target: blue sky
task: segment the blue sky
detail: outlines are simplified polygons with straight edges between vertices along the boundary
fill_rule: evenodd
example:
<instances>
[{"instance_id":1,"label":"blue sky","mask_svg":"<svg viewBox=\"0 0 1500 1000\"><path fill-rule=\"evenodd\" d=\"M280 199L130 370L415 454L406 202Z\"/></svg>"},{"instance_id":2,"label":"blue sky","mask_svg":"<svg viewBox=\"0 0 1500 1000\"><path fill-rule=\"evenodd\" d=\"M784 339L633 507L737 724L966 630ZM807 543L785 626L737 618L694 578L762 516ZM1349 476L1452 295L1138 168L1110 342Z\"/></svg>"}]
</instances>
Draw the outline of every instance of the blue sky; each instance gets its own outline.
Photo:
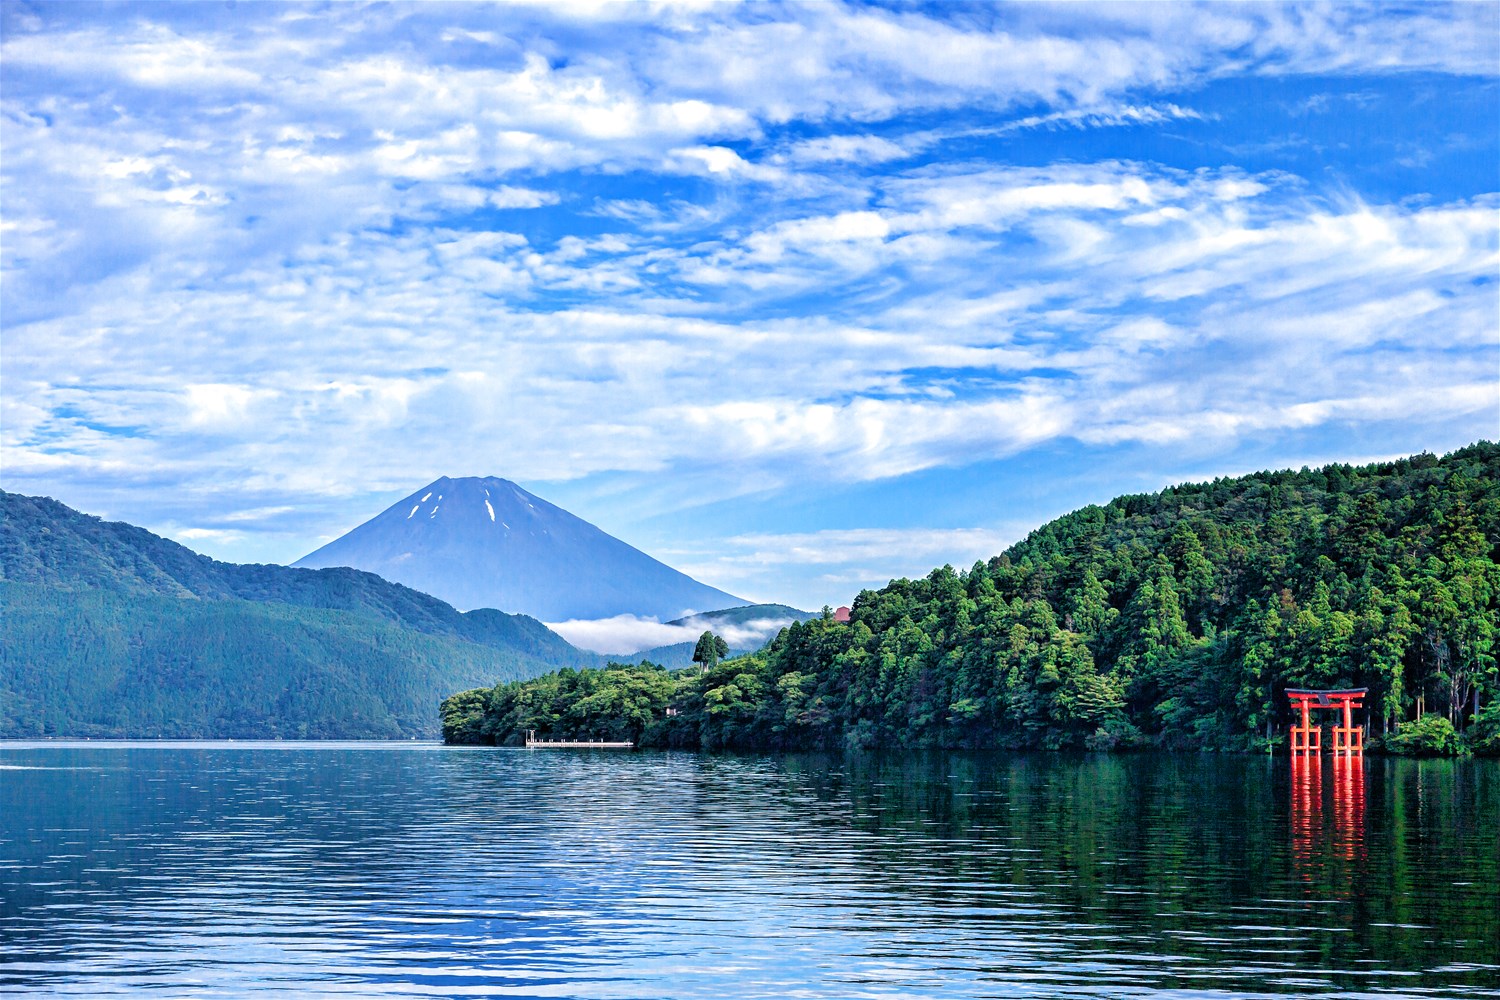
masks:
<instances>
[{"instance_id":1,"label":"blue sky","mask_svg":"<svg viewBox=\"0 0 1500 1000\"><path fill-rule=\"evenodd\" d=\"M711 584L750 598L818 608L895 577L990 556L1052 516L1123 493L1259 469L1447 450L1500 432L1500 5L1107 5L577 4L515 5L46 4L3 2L0 252L3 274L0 434L3 486L147 526L221 559L290 562L441 474L505 476Z\"/></svg>"}]
</instances>

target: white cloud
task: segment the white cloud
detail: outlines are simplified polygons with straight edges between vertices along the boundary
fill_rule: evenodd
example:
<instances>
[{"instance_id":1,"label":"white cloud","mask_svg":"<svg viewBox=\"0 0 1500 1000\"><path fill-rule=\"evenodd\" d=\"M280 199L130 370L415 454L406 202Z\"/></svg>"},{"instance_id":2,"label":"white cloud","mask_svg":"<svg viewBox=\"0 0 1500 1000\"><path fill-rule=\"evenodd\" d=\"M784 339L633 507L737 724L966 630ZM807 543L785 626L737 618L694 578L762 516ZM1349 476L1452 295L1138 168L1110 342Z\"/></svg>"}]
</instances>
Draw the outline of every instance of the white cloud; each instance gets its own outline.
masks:
<instances>
[{"instance_id":1,"label":"white cloud","mask_svg":"<svg viewBox=\"0 0 1500 1000\"><path fill-rule=\"evenodd\" d=\"M785 155L788 160L796 164L848 163L881 163L905 158L911 154L906 148L881 136L869 135L835 135L799 141L790 146Z\"/></svg>"},{"instance_id":2,"label":"white cloud","mask_svg":"<svg viewBox=\"0 0 1500 1000\"><path fill-rule=\"evenodd\" d=\"M164 533L168 536L185 544L211 542L221 545L231 545L243 540L243 533L231 530L191 527L174 530L167 529Z\"/></svg>"},{"instance_id":3,"label":"white cloud","mask_svg":"<svg viewBox=\"0 0 1500 1000\"><path fill-rule=\"evenodd\" d=\"M7 335L7 398L30 415L6 427L7 443L25 450L62 425L46 415L63 405L86 408L91 422L142 427L135 438L95 437L93 446L177 460L163 435L177 432L151 394L180 390L188 426L216 434L214 449L187 460L204 469L259 463L274 452L288 482L305 482L304 468L328 469L321 482L369 476L396 483L414 467L444 472L490 441L492 460L525 480L571 478L609 469L642 471L723 460L863 480L1005 456L1044 440L1141 437L1120 428L1165 419L1174 407L1275 409L1339 395L1313 380L1282 380L1289 364L1332 380L1353 378L1351 349L1441 351L1463 343L1482 354L1493 347L1492 291L1477 283L1497 265L1492 201L1413 207L1288 202L1274 185L1231 172L1186 177L1126 164L892 178L888 210L790 216L710 249L710 259L732 260L736 279L773 265L786 286L854 282L895 260L890 233L945 238L948 225L999 219L1022 241L929 245L930 277L908 273L898 300L843 298L847 320L814 315L774 320L699 319L670 279L696 254L630 237L566 238L547 251L514 234L433 229L402 235L367 232L301 248L290 262L263 261L203 287L195 259L122 279L64 319L34 322ZM558 288L605 296L578 308L531 312L525 300ZM104 398L76 386L119 384L123 377L143 390L118 413L99 409ZM1150 226L1119 225L1144 204L1180 210ZM1209 351L1229 342L1258 361L1218 366ZM1378 396L1380 365L1357 376ZM1002 205L999 211L953 212L953 204ZM180 333L170 345L154 335L166 322ZM53 388L57 370L69 370L74 388ZM1216 427L1250 427L1220 415ZM776 290L749 293L774 302Z\"/></svg>"},{"instance_id":4,"label":"white cloud","mask_svg":"<svg viewBox=\"0 0 1500 1000\"><path fill-rule=\"evenodd\" d=\"M193 427L211 429L231 429L244 426L257 418L253 412L258 404L275 399L279 394L274 390L219 383L186 385L184 389L187 423Z\"/></svg>"},{"instance_id":5,"label":"white cloud","mask_svg":"<svg viewBox=\"0 0 1500 1000\"><path fill-rule=\"evenodd\" d=\"M746 160L736 151L725 146L700 146L671 149L663 159L661 166L665 172L703 175L722 180L742 179L770 183L787 180L788 174L779 167Z\"/></svg>"},{"instance_id":6,"label":"white cloud","mask_svg":"<svg viewBox=\"0 0 1500 1000\"><path fill-rule=\"evenodd\" d=\"M941 464L963 464L979 454L996 457L1014 453L1029 444L1065 433L1071 422L1071 408L1061 397L1042 390L1011 397L974 402L862 398L844 404L747 401L678 408L678 420L691 434L745 458L788 460L819 465L840 476L855 480L889 478Z\"/></svg>"},{"instance_id":7,"label":"white cloud","mask_svg":"<svg viewBox=\"0 0 1500 1000\"><path fill-rule=\"evenodd\" d=\"M1004 108L1036 102L1083 108L1109 103L1108 98L1145 89L1179 87L1193 80L1234 71L1279 74L1319 72L1378 73L1425 70L1494 75L1500 63L1493 27L1482 5L1432 5L1391 18L1389 9L1295 5L1066 5L1059 8L995 8L985 17L957 10L893 11L836 4L811 4L783 9L779 18L741 19L734 7L697 25L697 30L656 40L650 74L655 82L727 102L741 101L767 121L837 118L868 120L920 108L939 108L972 103Z\"/></svg>"},{"instance_id":8,"label":"white cloud","mask_svg":"<svg viewBox=\"0 0 1500 1000\"><path fill-rule=\"evenodd\" d=\"M757 649L791 622L791 618L769 616L735 624L722 624L692 616L674 624L631 615L620 615L603 619L578 619L546 624L575 646L597 653L628 655L657 647L696 641L704 631L712 631L724 639L731 649Z\"/></svg>"},{"instance_id":9,"label":"white cloud","mask_svg":"<svg viewBox=\"0 0 1500 1000\"><path fill-rule=\"evenodd\" d=\"M626 654L645 649L689 641L687 629L663 623L655 619L624 614L604 619L574 619L560 622L546 623L548 627L577 647L594 652L608 654ZM694 641L702 631L690 635Z\"/></svg>"},{"instance_id":10,"label":"white cloud","mask_svg":"<svg viewBox=\"0 0 1500 1000\"><path fill-rule=\"evenodd\" d=\"M994 556L1024 536L1034 524L1017 521L978 528L873 528L845 527L809 532L743 534L717 540L711 553L687 549L666 553L674 564L697 577L714 579L723 585L739 588L740 592L765 590L812 610L851 602L860 590L882 587L895 577L924 577L933 567L948 564L962 571Z\"/></svg>"},{"instance_id":11,"label":"white cloud","mask_svg":"<svg viewBox=\"0 0 1500 1000\"><path fill-rule=\"evenodd\" d=\"M727 540L737 549L734 559L763 564L810 564L821 565L877 562L886 559L929 567L949 563L965 569L975 561L996 555L1017 539L1013 529L960 528L956 529L892 529L844 528L805 533L740 535Z\"/></svg>"},{"instance_id":12,"label":"white cloud","mask_svg":"<svg viewBox=\"0 0 1500 1000\"><path fill-rule=\"evenodd\" d=\"M1153 125L1184 120L1202 120L1203 116L1196 111L1169 103L1161 105L1137 105L1121 103L1091 107L1072 108L1043 115L1025 116L993 131L999 134L1027 129L1065 127L1082 128L1113 127L1131 125Z\"/></svg>"}]
</instances>

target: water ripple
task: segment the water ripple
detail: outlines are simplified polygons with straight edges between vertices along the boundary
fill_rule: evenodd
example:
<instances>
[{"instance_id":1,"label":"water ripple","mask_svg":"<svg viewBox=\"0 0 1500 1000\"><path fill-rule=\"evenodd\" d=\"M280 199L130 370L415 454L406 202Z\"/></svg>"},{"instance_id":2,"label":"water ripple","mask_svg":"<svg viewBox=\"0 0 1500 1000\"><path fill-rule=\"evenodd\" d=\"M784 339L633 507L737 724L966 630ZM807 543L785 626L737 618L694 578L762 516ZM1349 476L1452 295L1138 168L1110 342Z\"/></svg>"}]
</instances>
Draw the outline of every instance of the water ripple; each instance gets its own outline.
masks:
<instances>
[{"instance_id":1,"label":"water ripple","mask_svg":"<svg viewBox=\"0 0 1500 1000\"><path fill-rule=\"evenodd\" d=\"M1246 758L935 754L894 758L754 757L455 749L412 744L3 746L0 761L0 990L13 995L283 996L694 998L819 997L1472 996L1500 985L1500 867L1492 819L1500 813L1500 770L1491 762L1370 762L1357 818L1329 786L1314 815L1299 813L1283 763Z\"/></svg>"}]
</instances>

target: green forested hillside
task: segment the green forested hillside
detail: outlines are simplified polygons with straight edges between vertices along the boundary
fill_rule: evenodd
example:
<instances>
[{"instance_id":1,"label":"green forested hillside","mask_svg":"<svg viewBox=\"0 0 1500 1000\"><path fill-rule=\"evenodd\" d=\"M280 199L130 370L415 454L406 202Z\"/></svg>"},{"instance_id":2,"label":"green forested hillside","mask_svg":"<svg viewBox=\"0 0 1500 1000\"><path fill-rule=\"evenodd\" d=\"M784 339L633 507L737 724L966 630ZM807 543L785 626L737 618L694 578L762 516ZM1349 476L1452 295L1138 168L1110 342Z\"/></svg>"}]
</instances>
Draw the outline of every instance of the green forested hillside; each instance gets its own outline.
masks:
<instances>
[{"instance_id":1,"label":"green forested hillside","mask_svg":"<svg viewBox=\"0 0 1500 1000\"><path fill-rule=\"evenodd\" d=\"M453 741L509 741L527 727L546 734L613 735L636 730L647 744L700 747L950 746L1250 749L1285 731L1285 687L1369 687L1369 731L1395 750L1452 749L1461 730L1481 749L1500 743L1495 636L1500 600L1500 446L1483 442L1440 459L1429 454L1379 465L1268 473L1182 486L1081 509L1042 527L998 557L959 573L947 567L858 596L848 625L824 618L788 627L763 653L724 662L703 675L644 667L574 672L457 696L445 703L445 732Z\"/></svg>"},{"instance_id":2,"label":"green forested hillside","mask_svg":"<svg viewBox=\"0 0 1500 1000\"><path fill-rule=\"evenodd\" d=\"M353 569L304 570L275 566L242 566L217 562L131 525L101 521L50 500L0 492L0 736L345 737L436 735L435 704L456 687L534 676L559 666L597 663L533 619L485 609L463 614L434 598Z\"/></svg>"},{"instance_id":3,"label":"green forested hillside","mask_svg":"<svg viewBox=\"0 0 1500 1000\"><path fill-rule=\"evenodd\" d=\"M486 609L461 613L441 600L365 572L347 568L308 570L275 565L242 565L219 562L131 524L107 521L76 511L49 498L28 497L0 491L0 580L73 589L108 589L129 593L218 600L233 598L353 612L434 635L445 635L525 653L558 665L588 665L598 659L581 652L533 618Z\"/></svg>"},{"instance_id":4,"label":"green forested hillside","mask_svg":"<svg viewBox=\"0 0 1500 1000\"><path fill-rule=\"evenodd\" d=\"M5 618L0 656L0 734L6 737L51 736L218 738L398 738L435 735L434 692L534 675L550 667L526 656L443 636L429 635L346 612L231 599L213 601L0 583L0 611Z\"/></svg>"}]
</instances>

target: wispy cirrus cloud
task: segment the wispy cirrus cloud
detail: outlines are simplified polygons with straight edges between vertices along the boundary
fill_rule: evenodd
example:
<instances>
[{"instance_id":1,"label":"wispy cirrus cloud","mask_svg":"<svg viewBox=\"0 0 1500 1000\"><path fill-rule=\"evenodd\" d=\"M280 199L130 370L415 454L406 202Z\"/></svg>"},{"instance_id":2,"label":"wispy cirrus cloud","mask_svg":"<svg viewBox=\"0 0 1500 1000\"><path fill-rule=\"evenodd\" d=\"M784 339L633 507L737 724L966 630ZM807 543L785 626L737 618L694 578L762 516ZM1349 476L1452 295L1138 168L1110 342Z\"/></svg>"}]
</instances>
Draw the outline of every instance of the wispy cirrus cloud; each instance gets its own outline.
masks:
<instances>
[{"instance_id":1,"label":"wispy cirrus cloud","mask_svg":"<svg viewBox=\"0 0 1500 1000\"><path fill-rule=\"evenodd\" d=\"M785 574L789 566L812 582L809 591L838 595L847 603L861 590L878 588L896 578L925 576L934 566L951 565L961 570L999 554L1004 548L1025 536L1030 526L1016 521L996 526L961 528L833 528L810 532L756 533L734 536L720 541L714 553L686 549L669 553L688 572L707 578L721 579L747 590L764 585L768 572Z\"/></svg>"},{"instance_id":2,"label":"wispy cirrus cloud","mask_svg":"<svg viewBox=\"0 0 1500 1000\"><path fill-rule=\"evenodd\" d=\"M1060 434L1105 438L1122 382L1148 384L1151 397L1183 406L1171 369L1215 399L1244 397L1252 409L1278 394L1307 392L1279 378L1292 357L1338 383L1376 374L1354 348L1399 352L1410 362L1466 336L1485 360L1487 285L1496 257L1492 201L1412 210L1286 204L1269 186L1238 175L1180 177L1109 164L1092 172L951 175L892 179L891 209L781 221L708 251L655 246L637 239L578 241L543 252L518 235L430 231L405 238L370 232L349 246L312 248L282 283L252 274L213 293L156 291L138 311L112 300L84 321L99 332L99 350L73 365L96 381L115 371L149 371L160 349L150 333L165 308L187 329L171 369L142 380L158 392L181 391L181 419L168 407L143 416L161 438L245 422L246 437L315 449L311 428L340 427L356 435L443 417L439 410L459 408L469 429L506 441L523 473L546 480L608 468L652 469L683 457L709 458L691 443L702 439L744 461L791 462L854 478L882 477L982 455L995 458ZM687 298L704 261L756 296L773 299L831 283L854 288L836 322L817 316L765 321L700 319L669 304ZM574 289L611 292L614 303L539 313L516 308L520 302ZM900 302L861 298L860 283L896 268L908 270ZM555 442L576 434L618 446L556 462ZM581 390L601 402L609 427L577 421L574 401ZM1266 383L1239 359L1227 367L1214 361L1227 344L1263 357ZM208 382L232 351L252 382ZM989 273L1010 273L1005 294L1016 308L996 312ZM12 363L47 365L53 340L40 338L35 355L13 350ZM389 452L393 478L412 460L398 448ZM917 250L900 244L914 235L935 237ZM241 462L231 447L206 461ZM462 367L432 366L433 357L463 359ZM35 323L66 339L62 322ZM719 385L724 369L738 373L733 385ZM1088 273L1085 293L1073 271Z\"/></svg>"}]
</instances>

